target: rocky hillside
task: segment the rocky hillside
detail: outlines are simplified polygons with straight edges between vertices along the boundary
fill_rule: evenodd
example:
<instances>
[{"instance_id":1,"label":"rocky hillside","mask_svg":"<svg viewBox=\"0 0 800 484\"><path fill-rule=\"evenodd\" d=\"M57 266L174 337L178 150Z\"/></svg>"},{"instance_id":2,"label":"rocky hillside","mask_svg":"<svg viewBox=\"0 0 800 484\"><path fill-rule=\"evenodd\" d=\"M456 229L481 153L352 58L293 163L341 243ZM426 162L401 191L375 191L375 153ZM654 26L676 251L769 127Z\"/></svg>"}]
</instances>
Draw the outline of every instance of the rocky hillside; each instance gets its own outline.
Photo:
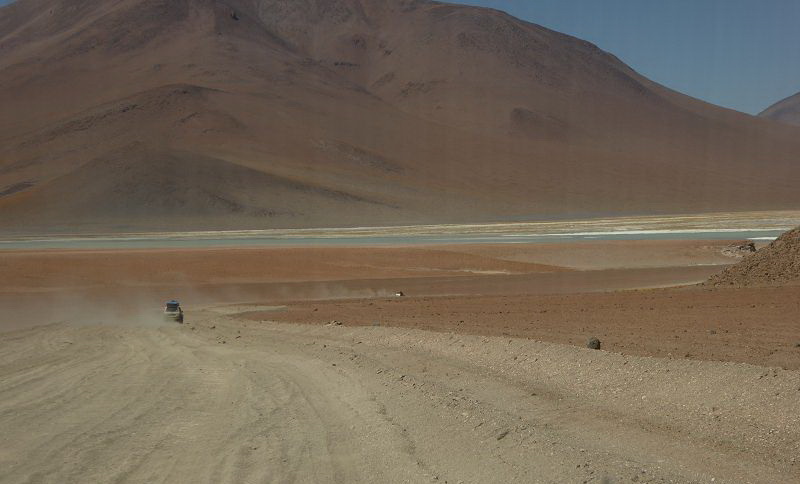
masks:
<instances>
[{"instance_id":1,"label":"rocky hillside","mask_svg":"<svg viewBox=\"0 0 800 484\"><path fill-rule=\"evenodd\" d=\"M711 278L709 284L717 286L752 286L794 284L800 283L800 228L796 228L782 235L770 245L759 250L739 263L726 269L722 273Z\"/></svg>"}]
</instances>

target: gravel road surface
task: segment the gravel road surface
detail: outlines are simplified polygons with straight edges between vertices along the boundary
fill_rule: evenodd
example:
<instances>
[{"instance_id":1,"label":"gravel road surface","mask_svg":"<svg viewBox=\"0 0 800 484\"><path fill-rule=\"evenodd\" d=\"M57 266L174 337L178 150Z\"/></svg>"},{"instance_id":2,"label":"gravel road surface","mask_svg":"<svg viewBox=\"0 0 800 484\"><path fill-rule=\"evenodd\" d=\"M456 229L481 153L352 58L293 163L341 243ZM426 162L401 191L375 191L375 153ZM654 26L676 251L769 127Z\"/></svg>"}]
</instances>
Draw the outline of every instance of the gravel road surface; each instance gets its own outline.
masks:
<instances>
[{"instance_id":1,"label":"gravel road surface","mask_svg":"<svg viewBox=\"0 0 800 484\"><path fill-rule=\"evenodd\" d=\"M248 321L214 308L189 313L184 326L158 322L69 322L6 333L0 341L0 483L158 482L169 483L353 482L738 482L765 483L800 482L800 372L739 364L628 356L524 339L472 336L397 328L293 325Z\"/></svg>"}]
</instances>

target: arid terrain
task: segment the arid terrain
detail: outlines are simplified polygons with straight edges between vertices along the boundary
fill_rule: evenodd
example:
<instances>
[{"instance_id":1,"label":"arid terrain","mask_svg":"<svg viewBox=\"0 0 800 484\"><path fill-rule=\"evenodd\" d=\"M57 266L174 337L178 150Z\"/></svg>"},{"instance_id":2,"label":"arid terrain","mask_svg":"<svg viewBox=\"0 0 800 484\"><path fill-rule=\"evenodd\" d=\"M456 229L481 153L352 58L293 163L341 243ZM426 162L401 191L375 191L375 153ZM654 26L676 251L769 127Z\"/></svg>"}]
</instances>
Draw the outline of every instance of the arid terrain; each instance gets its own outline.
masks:
<instances>
[{"instance_id":1,"label":"arid terrain","mask_svg":"<svg viewBox=\"0 0 800 484\"><path fill-rule=\"evenodd\" d=\"M191 305L253 301L297 301L391 296L398 290L413 296L549 294L670 286L701 282L735 259L721 253L731 243L726 241L600 241L591 243L549 244L464 245L431 247L358 247L108 250L13 250L0 252L0 301L4 310L2 325L20 327L67 318L73 306L81 313L88 305L99 318L105 312L116 315L162 304L165 297L175 297Z\"/></svg>"},{"instance_id":2,"label":"arid terrain","mask_svg":"<svg viewBox=\"0 0 800 484\"><path fill-rule=\"evenodd\" d=\"M735 265L712 277L709 283L716 286L774 286L796 285L800 284L800 229L794 229L784 233L768 246L740 263Z\"/></svg>"},{"instance_id":3,"label":"arid terrain","mask_svg":"<svg viewBox=\"0 0 800 484\"><path fill-rule=\"evenodd\" d=\"M3 482L727 482L775 483L797 481L799 373L749 365L629 356L508 337L485 337L389 328L287 325L251 322L211 310L189 312L190 325L56 325L8 335L3 338L0 419L6 443L0 456Z\"/></svg>"},{"instance_id":4,"label":"arid terrain","mask_svg":"<svg viewBox=\"0 0 800 484\"><path fill-rule=\"evenodd\" d=\"M727 266L752 258L742 241L603 241L554 244L459 245L416 247L379 247L1 251L0 423L6 443L0 454L0 482L677 482L776 483L800 480L800 332L796 323L800 286L720 287L699 284ZM170 297L180 297L187 311L184 325L162 321L159 306ZM585 348L590 336L601 339L601 351Z\"/></svg>"},{"instance_id":5,"label":"arid terrain","mask_svg":"<svg viewBox=\"0 0 800 484\"><path fill-rule=\"evenodd\" d=\"M800 229L779 234L800 224L798 95L753 116L700 101L652 81L597 45L491 9L426 0L17 0L0 8L0 484L165 483L712 483L771 484L800 483Z\"/></svg>"},{"instance_id":6,"label":"arid terrain","mask_svg":"<svg viewBox=\"0 0 800 484\"><path fill-rule=\"evenodd\" d=\"M596 217L611 214L651 214L790 209L800 207L799 177L800 127L731 111L685 96L649 80L597 46L493 10L418 0L20 0L0 10L0 232L95 232L229 228L324 227Z\"/></svg>"}]
</instances>

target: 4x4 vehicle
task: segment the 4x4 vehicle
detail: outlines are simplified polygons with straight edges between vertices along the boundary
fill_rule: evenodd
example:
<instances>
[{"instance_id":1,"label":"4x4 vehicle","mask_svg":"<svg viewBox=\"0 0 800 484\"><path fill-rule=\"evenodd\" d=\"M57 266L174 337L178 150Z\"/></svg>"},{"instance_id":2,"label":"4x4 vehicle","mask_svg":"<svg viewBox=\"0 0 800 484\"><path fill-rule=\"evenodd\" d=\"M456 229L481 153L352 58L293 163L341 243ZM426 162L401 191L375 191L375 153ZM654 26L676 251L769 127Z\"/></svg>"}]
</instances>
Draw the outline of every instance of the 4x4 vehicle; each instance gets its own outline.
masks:
<instances>
[{"instance_id":1,"label":"4x4 vehicle","mask_svg":"<svg viewBox=\"0 0 800 484\"><path fill-rule=\"evenodd\" d=\"M182 309L179 302L175 300L172 300L167 302L165 306L164 313L165 319L175 321L179 323L183 323L184 318Z\"/></svg>"}]
</instances>

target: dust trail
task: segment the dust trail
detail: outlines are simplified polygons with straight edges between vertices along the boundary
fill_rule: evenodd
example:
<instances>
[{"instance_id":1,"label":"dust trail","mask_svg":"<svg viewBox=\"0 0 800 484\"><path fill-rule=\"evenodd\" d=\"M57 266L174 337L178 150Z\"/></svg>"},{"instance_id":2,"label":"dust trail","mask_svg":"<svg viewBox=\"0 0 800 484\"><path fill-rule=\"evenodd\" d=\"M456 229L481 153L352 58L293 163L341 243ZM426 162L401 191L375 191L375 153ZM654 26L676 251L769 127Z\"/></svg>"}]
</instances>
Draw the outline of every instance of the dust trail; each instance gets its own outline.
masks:
<instances>
[{"instance_id":1,"label":"dust trail","mask_svg":"<svg viewBox=\"0 0 800 484\"><path fill-rule=\"evenodd\" d=\"M140 293L133 291L123 295L111 293L105 296L66 292L49 293L26 298L16 302L11 301L2 303L3 310L0 316L0 332L53 324L118 326L155 328L175 323L164 318L163 309L165 300L174 299L171 294L162 297L144 292Z\"/></svg>"}]
</instances>

